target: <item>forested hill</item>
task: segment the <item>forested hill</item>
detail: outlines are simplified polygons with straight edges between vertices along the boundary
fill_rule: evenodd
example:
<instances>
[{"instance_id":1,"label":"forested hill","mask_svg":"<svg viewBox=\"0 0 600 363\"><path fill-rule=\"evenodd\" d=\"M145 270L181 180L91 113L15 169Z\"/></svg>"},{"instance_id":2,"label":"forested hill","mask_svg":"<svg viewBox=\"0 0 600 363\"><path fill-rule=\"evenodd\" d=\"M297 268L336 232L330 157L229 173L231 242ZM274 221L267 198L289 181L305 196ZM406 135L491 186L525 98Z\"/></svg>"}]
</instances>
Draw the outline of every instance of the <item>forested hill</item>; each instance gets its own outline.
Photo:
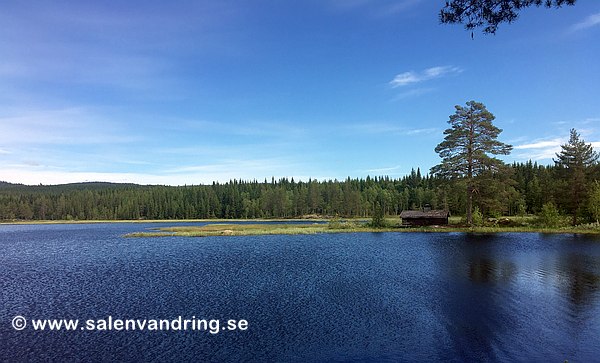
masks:
<instances>
[{"instance_id":1,"label":"forested hill","mask_svg":"<svg viewBox=\"0 0 600 363\"><path fill-rule=\"evenodd\" d=\"M88 182L53 185L42 185L32 186L20 184L17 184L0 181L0 192L4 192L8 190L26 192L39 192L43 193L52 192L70 192L76 190L90 190L113 189L120 189L132 187L145 187L137 184L125 183L95 182Z\"/></svg>"},{"instance_id":2,"label":"forested hill","mask_svg":"<svg viewBox=\"0 0 600 363\"><path fill-rule=\"evenodd\" d=\"M152 219L239 218L290 218L311 215L353 217L370 217L379 205L387 215L395 215L406 209L414 209L429 205L435 209L448 209L454 214L463 214L465 209L465 189L462 181L452 181L421 174L419 169L402 178L377 177L373 178L319 181L296 181L287 178L262 182L233 180L229 182L190 186L148 186L132 184L98 183L85 183L45 186L29 186L0 182L0 220L33 220ZM567 179L563 177L559 168L552 166L541 166L531 162L506 166L501 172L478 176L474 203L481 211L488 216L513 215L520 213L538 213L546 202L553 202L562 210L568 210Z\"/></svg>"}]
</instances>

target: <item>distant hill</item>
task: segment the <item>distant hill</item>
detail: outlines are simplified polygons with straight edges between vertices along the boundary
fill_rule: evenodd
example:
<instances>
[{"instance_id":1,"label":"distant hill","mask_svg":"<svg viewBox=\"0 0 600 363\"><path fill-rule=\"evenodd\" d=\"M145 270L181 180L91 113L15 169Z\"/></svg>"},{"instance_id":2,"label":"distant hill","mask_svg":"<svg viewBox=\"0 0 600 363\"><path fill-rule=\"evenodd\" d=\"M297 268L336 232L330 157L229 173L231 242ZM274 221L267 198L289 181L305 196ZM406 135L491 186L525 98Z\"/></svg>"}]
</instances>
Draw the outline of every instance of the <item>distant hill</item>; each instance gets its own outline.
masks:
<instances>
[{"instance_id":1,"label":"distant hill","mask_svg":"<svg viewBox=\"0 0 600 363\"><path fill-rule=\"evenodd\" d=\"M166 186L162 185L143 185L127 183L92 182L52 185L28 185L0 182L0 220L118 220L224 218L298 218L308 215L368 218L376 211L385 215L397 215L404 210L419 209L428 204L433 209L445 209L456 215L465 211L466 199L462 181L454 181L428 175L422 175L418 169L401 178L375 177L323 181L311 180L305 182L285 178L263 182L234 180L224 183L215 182L209 185ZM539 213L547 201L556 201L558 210L567 210L569 200L565 198L563 192L568 182L564 177L561 170L554 166L542 166L530 162L507 166L507 171L483 180L479 185L475 201L484 215L513 215L517 213ZM600 167L595 175L600 175Z\"/></svg>"},{"instance_id":2,"label":"distant hill","mask_svg":"<svg viewBox=\"0 0 600 363\"><path fill-rule=\"evenodd\" d=\"M36 189L53 190L87 190L110 189L128 188L137 187L145 187L141 185L130 183L95 182L90 182L72 183L52 185L28 185L5 182L6 181L0 181L0 190L6 189L13 190L17 189L22 190L27 190L31 191Z\"/></svg>"}]
</instances>

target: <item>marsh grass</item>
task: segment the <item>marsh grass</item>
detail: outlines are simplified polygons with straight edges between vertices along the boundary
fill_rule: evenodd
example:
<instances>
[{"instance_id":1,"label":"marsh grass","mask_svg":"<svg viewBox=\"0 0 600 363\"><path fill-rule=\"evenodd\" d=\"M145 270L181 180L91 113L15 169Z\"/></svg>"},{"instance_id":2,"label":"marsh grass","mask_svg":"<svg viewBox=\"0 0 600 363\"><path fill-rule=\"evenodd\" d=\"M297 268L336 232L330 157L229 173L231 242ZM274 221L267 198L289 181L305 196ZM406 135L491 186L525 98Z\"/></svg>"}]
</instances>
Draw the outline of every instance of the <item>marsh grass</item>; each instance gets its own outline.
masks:
<instances>
[{"instance_id":1,"label":"marsh grass","mask_svg":"<svg viewBox=\"0 0 600 363\"><path fill-rule=\"evenodd\" d=\"M332 228L327 224L305 224L307 225L295 224L278 223L276 224L211 224L203 226L192 226L170 227L160 228L156 231L148 232L139 232L126 235L128 237L186 236L193 237L220 236L261 235L280 235L307 234L345 232L352 231L346 226L341 226L338 228Z\"/></svg>"},{"instance_id":2,"label":"marsh grass","mask_svg":"<svg viewBox=\"0 0 600 363\"><path fill-rule=\"evenodd\" d=\"M286 223L260 224L243 224L215 223L202 226L178 226L161 228L146 232L127 233L126 237L160 237L179 236L192 237L225 236L272 235L289 235L335 233L396 232L445 233L449 232L472 233L562 233L595 234L600 234L600 225L596 223L572 227L566 226L550 228L537 226L532 224L524 223L517 226L502 226L491 223L480 226L469 227L459 224L452 224L445 226L436 226L400 228L398 223L384 228L373 228L363 221L355 220L344 221L334 220L329 223L299 224Z\"/></svg>"},{"instance_id":3,"label":"marsh grass","mask_svg":"<svg viewBox=\"0 0 600 363\"><path fill-rule=\"evenodd\" d=\"M536 217L509 217L509 225L502 225L497 221L485 221L483 225L470 227L464 224L460 217L450 217L450 225L440 226L414 227L401 227L400 220L395 218L386 220L386 228L375 228L370 226L367 221L360 219L341 220L337 218L332 219L327 223L300 224L283 222L270 224L260 223L239 224L227 223L213 223L202 226L180 226L160 228L145 232L138 232L125 235L127 237L167 237L172 236L195 237L222 236L290 235L299 234L340 233L412 232L429 233L445 233L449 232L472 233L566 233L589 234L600 234L600 224L594 223L572 227L564 225L553 227L540 226L536 221ZM505 223L507 218L503 218Z\"/></svg>"}]
</instances>

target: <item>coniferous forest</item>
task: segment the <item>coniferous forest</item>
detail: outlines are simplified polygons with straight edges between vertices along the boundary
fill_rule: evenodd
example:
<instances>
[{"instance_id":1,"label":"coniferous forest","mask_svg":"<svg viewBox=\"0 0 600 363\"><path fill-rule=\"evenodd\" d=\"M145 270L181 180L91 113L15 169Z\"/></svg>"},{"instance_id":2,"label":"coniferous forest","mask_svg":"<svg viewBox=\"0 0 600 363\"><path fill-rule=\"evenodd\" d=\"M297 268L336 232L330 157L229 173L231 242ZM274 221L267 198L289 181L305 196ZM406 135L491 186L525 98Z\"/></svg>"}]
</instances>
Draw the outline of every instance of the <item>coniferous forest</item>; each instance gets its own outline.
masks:
<instances>
[{"instance_id":1,"label":"coniferous forest","mask_svg":"<svg viewBox=\"0 0 600 363\"><path fill-rule=\"evenodd\" d=\"M208 185L178 186L147 186L131 184L87 183L45 186L28 186L16 184L0 183L0 220L104 220L240 218L293 218L309 216L371 217L379 204L387 216L396 215L407 209L418 209L428 205L435 209L446 209L455 215L464 215L466 201L464 180L452 180L425 174L418 169L401 178L369 177L362 179L297 181L285 178L261 181L233 181ZM472 202L484 216L491 217L538 214L550 207L565 215L579 215L579 223L596 221L598 216L595 205L600 205L600 187L595 180L600 178L600 168L595 164L586 168L582 177L585 182L579 188L579 204L573 205L573 184L565 168L559 165L549 166L528 162L502 166L502 170L476 176Z\"/></svg>"},{"instance_id":2,"label":"coniferous forest","mask_svg":"<svg viewBox=\"0 0 600 363\"><path fill-rule=\"evenodd\" d=\"M448 121L451 127L444 131L445 138L435 149L443 161L424 175L419 168L404 177L395 179L385 176L361 179L296 181L286 178L257 181L234 180L224 183L214 182L210 185L168 186L104 183L97 182L46 186L29 186L0 182L0 220L121 220L298 218L315 217L374 218L382 223L384 216L397 216L404 210L427 208L448 210L452 215L465 215L468 226L487 217L539 215L545 226L556 226L563 217L570 216L572 225L593 222L598 223L600 219L600 155L582 139L575 129L571 129L569 140L556 155L553 165L539 165L533 162L506 164L492 155L510 154L512 146L496 140L502 130L491 124L495 117L480 103L470 100L465 107L455 106L456 112Z\"/></svg>"}]
</instances>

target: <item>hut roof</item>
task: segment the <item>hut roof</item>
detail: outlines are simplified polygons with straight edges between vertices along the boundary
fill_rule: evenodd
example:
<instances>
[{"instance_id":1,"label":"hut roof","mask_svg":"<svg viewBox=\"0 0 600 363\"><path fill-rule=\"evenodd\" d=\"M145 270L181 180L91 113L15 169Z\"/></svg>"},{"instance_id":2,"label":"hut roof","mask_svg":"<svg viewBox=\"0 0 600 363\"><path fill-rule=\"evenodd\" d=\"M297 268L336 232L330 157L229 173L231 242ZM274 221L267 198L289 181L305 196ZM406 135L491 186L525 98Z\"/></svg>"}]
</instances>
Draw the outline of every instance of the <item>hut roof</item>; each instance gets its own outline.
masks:
<instances>
[{"instance_id":1,"label":"hut roof","mask_svg":"<svg viewBox=\"0 0 600 363\"><path fill-rule=\"evenodd\" d=\"M407 219L414 218L448 218L450 214L449 211L441 210L417 211L419 210L406 210L401 212L400 217L404 219L409 218Z\"/></svg>"}]
</instances>

